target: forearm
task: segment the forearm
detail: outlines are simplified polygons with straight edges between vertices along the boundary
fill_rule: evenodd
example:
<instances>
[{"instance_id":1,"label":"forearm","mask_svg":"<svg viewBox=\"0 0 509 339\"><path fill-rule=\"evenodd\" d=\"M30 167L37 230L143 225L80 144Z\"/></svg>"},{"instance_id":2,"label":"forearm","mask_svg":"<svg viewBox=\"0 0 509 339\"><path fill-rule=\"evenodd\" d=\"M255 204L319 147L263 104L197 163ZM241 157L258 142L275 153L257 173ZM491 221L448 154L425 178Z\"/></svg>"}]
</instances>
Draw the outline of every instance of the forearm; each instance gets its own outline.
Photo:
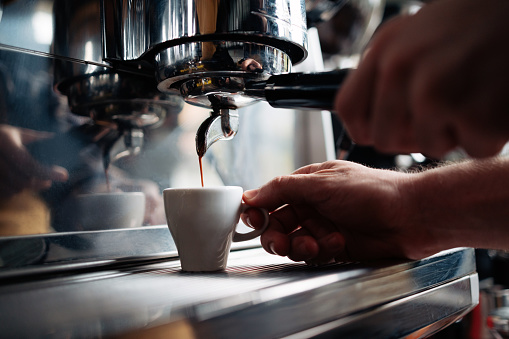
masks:
<instances>
[{"instance_id":1,"label":"forearm","mask_svg":"<svg viewBox=\"0 0 509 339\"><path fill-rule=\"evenodd\" d=\"M435 240L439 250L462 246L509 250L509 157L499 157L482 160L467 161L442 167L416 174L412 181L412 193L415 211L415 223L421 227L426 228L430 235Z\"/></svg>"}]
</instances>

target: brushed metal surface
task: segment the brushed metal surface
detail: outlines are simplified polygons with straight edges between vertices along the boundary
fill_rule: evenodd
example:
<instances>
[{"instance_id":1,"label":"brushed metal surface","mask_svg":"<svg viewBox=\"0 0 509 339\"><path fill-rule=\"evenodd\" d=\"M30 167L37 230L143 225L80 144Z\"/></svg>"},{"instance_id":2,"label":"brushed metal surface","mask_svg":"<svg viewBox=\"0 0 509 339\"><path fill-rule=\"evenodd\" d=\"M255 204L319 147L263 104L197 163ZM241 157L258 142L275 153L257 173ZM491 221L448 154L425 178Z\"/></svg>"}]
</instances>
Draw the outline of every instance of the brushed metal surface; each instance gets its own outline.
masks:
<instances>
[{"instance_id":1,"label":"brushed metal surface","mask_svg":"<svg viewBox=\"0 0 509 339\"><path fill-rule=\"evenodd\" d=\"M198 338L238 338L248 332L251 338L280 337L294 335L327 324L338 323L332 329L365 333L392 333L395 338L446 319L452 321L478 303L473 249L460 249L444 252L421 261L380 263L371 265L339 264L321 267L312 267L267 254L261 248L231 252L227 271L219 273L183 273L177 260L131 267L110 267L106 270L14 284L3 284L0 289L0 332L11 337L36 337L49 333L57 337L66 336L70 338L117 336L130 333L141 336L146 331L166 330L182 323ZM399 314L407 314L401 321L388 323L382 320ZM371 324L367 329L364 323Z\"/></svg>"}]
</instances>

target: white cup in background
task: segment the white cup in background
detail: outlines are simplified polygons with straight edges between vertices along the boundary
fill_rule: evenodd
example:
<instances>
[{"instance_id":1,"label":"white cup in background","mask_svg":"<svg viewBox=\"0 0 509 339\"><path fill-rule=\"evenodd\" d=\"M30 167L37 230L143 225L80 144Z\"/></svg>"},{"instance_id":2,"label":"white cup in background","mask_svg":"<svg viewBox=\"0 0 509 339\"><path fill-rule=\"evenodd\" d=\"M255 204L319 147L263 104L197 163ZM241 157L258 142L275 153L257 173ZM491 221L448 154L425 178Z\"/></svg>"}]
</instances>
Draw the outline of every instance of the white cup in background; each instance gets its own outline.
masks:
<instances>
[{"instance_id":1,"label":"white cup in background","mask_svg":"<svg viewBox=\"0 0 509 339\"><path fill-rule=\"evenodd\" d=\"M95 230L103 230L125 228L141 227L144 219L145 209L145 195L141 192L112 192L110 193L94 193L77 195L69 206L69 213L73 229L86 231Z\"/></svg>"},{"instance_id":2,"label":"white cup in background","mask_svg":"<svg viewBox=\"0 0 509 339\"><path fill-rule=\"evenodd\" d=\"M165 210L168 226L176 245L183 271L216 271L225 270L232 240L236 242L250 240L262 234L268 224L269 216L267 210L258 208L265 216L264 226L260 229L245 233L237 233L236 228L239 223L241 213L250 208L254 208L242 202L243 188L236 186L225 186L223 187L189 188L168 188L163 191Z\"/></svg>"}]
</instances>

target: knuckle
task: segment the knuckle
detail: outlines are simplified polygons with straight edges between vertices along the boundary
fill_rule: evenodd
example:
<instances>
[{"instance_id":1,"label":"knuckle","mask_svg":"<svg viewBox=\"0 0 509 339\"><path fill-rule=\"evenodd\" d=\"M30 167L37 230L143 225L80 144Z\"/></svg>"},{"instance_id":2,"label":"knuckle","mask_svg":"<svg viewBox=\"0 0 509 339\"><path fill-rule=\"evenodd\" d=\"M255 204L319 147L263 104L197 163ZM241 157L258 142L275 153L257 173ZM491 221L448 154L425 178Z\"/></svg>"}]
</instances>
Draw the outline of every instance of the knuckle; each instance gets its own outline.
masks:
<instances>
[{"instance_id":1,"label":"knuckle","mask_svg":"<svg viewBox=\"0 0 509 339\"><path fill-rule=\"evenodd\" d=\"M289 176L277 176L279 177L275 177L270 183L270 187L272 191L279 191L287 186L288 186L289 182L291 177Z\"/></svg>"}]
</instances>

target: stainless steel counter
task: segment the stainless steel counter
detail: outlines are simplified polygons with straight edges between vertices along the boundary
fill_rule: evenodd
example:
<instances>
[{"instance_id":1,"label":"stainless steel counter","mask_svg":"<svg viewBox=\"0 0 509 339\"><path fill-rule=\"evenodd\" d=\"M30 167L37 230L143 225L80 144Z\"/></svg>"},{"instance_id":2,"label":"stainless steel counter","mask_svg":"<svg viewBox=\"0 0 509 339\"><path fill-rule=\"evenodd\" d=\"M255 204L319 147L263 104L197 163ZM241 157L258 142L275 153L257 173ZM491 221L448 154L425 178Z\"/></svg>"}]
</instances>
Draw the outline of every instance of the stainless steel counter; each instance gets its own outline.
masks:
<instances>
[{"instance_id":1,"label":"stainless steel counter","mask_svg":"<svg viewBox=\"0 0 509 339\"><path fill-rule=\"evenodd\" d=\"M478 283L473 249L460 249L444 252L420 261L374 263L370 265L350 264L337 264L321 267L311 267L268 254L259 248L232 251L227 271L220 273L183 273L176 258L158 259L151 263L133 265L125 262L67 274L63 271L44 276L3 277L0 281L0 331L2 338L101 338L105 337L146 338L271 338L356 337L398 338L411 334L427 335L455 321L478 303Z\"/></svg>"}]
</instances>

